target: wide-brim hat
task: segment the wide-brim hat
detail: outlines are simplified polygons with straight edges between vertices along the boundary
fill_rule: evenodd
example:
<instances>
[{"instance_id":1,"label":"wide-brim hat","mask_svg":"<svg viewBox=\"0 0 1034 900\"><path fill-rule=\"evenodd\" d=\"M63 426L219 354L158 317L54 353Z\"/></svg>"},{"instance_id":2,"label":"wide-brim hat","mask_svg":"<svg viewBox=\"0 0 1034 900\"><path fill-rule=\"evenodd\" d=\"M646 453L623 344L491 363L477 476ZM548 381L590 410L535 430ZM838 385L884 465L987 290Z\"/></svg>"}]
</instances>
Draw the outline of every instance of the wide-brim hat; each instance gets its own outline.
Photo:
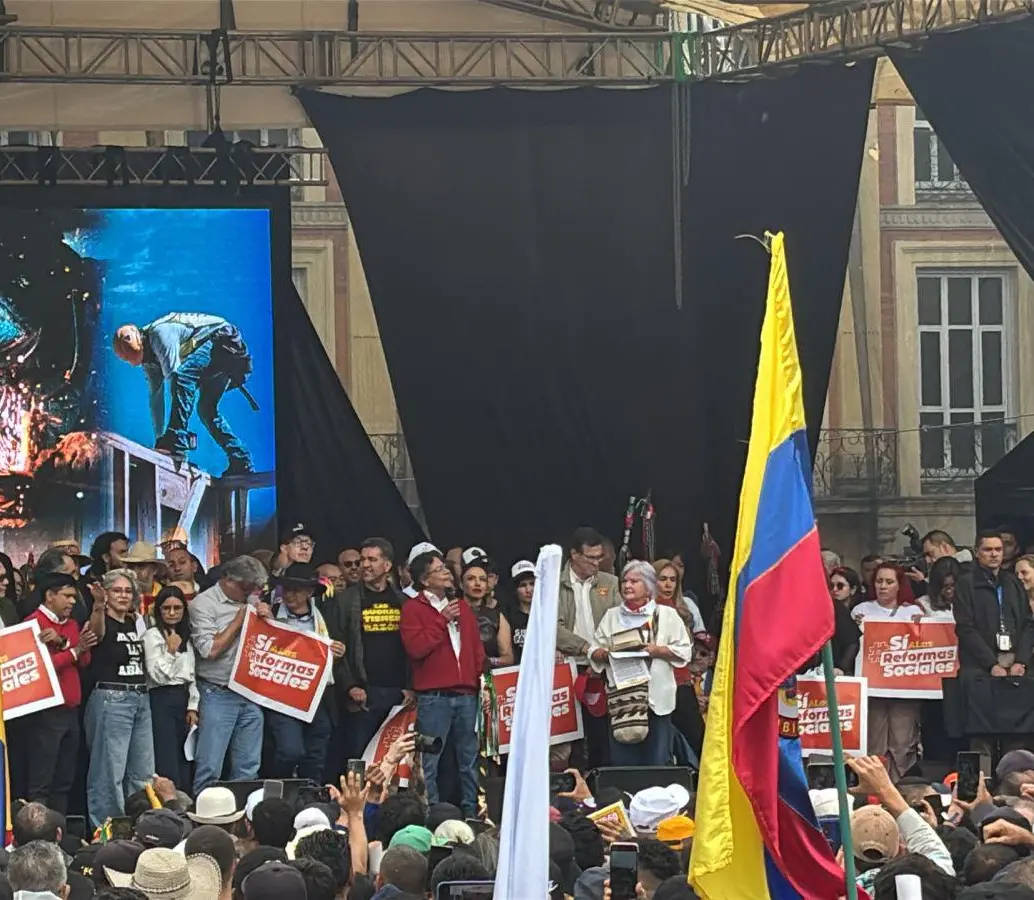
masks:
<instances>
[{"instance_id":1,"label":"wide-brim hat","mask_svg":"<svg viewBox=\"0 0 1034 900\"><path fill-rule=\"evenodd\" d=\"M217 900L222 886L221 873L217 863L211 857L204 855L185 857L177 851L163 848L155 848L142 852L132 875L106 869L107 876L113 887L125 887L139 890L152 900Z\"/></svg>"},{"instance_id":2,"label":"wide-brim hat","mask_svg":"<svg viewBox=\"0 0 1034 900\"><path fill-rule=\"evenodd\" d=\"M167 563L158 557L156 547L147 541L138 541L131 545L129 553L120 559L120 565L154 565L167 574Z\"/></svg>"},{"instance_id":3,"label":"wide-brim hat","mask_svg":"<svg viewBox=\"0 0 1034 900\"><path fill-rule=\"evenodd\" d=\"M270 585L287 589L304 589L309 590L318 595L322 595L327 590L327 585L321 578L316 567L305 563L292 563L280 575L270 577Z\"/></svg>"},{"instance_id":4,"label":"wide-brim hat","mask_svg":"<svg viewBox=\"0 0 1034 900\"><path fill-rule=\"evenodd\" d=\"M207 787L199 793L195 802L195 812L187 812L188 817L197 824L223 825L235 822L244 816L245 810L236 808L236 797L229 788L219 786Z\"/></svg>"},{"instance_id":5,"label":"wide-brim hat","mask_svg":"<svg viewBox=\"0 0 1034 900\"><path fill-rule=\"evenodd\" d=\"M50 543L47 549L54 549L59 550L72 558L80 568L84 566L92 563L92 558L79 550L79 543L73 539L62 539Z\"/></svg>"}]
</instances>

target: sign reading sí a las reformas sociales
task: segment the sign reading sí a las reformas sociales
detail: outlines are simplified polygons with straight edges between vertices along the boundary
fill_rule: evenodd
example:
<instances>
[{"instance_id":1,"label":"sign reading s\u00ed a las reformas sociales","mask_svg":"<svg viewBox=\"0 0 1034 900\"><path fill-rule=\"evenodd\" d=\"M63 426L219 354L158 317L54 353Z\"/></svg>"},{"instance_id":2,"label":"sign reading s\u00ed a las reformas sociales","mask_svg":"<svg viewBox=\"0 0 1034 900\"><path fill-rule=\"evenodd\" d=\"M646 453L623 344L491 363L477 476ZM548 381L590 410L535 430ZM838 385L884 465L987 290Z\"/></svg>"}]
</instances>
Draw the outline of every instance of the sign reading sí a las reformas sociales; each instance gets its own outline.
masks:
<instances>
[{"instance_id":1,"label":"sign reading s\u00ed a las reformas sociales","mask_svg":"<svg viewBox=\"0 0 1034 900\"><path fill-rule=\"evenodd\" d=\"M833 748L825 679L821 676L799 676L797 680L798 730L802 754L806 755L815 753L832 754ZM844 753L853 757L867 754L867 689L866 678L842 677L835 679L841 738Z\"/></svg>"},{"instance_id":2,"label":"sign reading s\u00ed a las reformas sociales","mask_svg":"<svg viewBox=\"0 0 1034 900\"><path fill-rule=\"evenodd\" d=\"M574 689L577 671L574 663L565 661L555 665L553 687L550 745L565 743L583 738L583 729L581 708L575 698ZM492 673L498 705L499 753L504 754L509 753L514 706L516 698L519 666L496 668Z\"/></svg>"},{"instance_id":3,"label":"sign reading s\u00ed a las reformas sociales","mask_svg":"<svg viewBox=\"0 0 1034 900\"><path fill-rule=\"evenodd\" d=\"M308 722L312 722L330 677L331 665L330 639L316 634L300 631L261 617L250 606L246 613L228 687L263 707Z\"/></svg>"},{"instance_id":4,"label":"sign reading s\u00ed a las reformas sociales","mask_svg":"<svg viewBox=\"0 0 1034 900\"><path fill-rule=\"evenodd\" d=\"M39 640L40 630L37 622L33 620L0 630L0 684L3 694L3 719L7 721L62 704L64 700L48 648Z\"/></svg>"},{"instance_id":5,"label":"sign reading s\u00ed a las reformas sociales","mask_svg":"<svg viewBox=\"0 0 1034 900\"><path fill-rule=\"evenodd\" d=\"M955 677L959 667L957 639L953 622L924 617L918 620L893 618L867 618L861 623L862 633L856 672L867 679L869 696L885 698L942 699L942 679Z\"/></svg>"}]
</instances>

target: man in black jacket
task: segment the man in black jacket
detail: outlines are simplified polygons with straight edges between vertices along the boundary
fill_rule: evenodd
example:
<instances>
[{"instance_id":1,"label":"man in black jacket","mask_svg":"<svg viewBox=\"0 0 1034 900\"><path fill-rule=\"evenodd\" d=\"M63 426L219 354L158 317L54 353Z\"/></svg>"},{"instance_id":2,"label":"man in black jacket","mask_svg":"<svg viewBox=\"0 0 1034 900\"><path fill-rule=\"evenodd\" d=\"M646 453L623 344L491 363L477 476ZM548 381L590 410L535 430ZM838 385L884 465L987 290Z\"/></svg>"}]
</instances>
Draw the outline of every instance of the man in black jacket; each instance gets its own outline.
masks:
<instances>
[{"instance_id":1,"label":"man in black jacket","mask_svg":"<svg viewBox=\"0 0 1034 900\"><path fill-rule=\"evenodd\" d=\"M1025 676L1034 654L1034 619L1022 584L1013 573L1003 568L1003 541L997 531L982 531L976 539L977 565L958 582L954 610L961 674L967 685L974 673L987 673L994 677ZM990 741L975 739L974 749L991 751ZM973 703L976 695L968 694L966 703Z\"/></svg>"},{"instance_id":2,"label":"man in black jacket","mask_svg":"<svg viewBox=\"0 0 1034 900\"><path fill-rule=\"evenodd\" d=\"M360 547L361 581L327 602L323 611L330 636L345 643L346 654L335 674L335 686L341 708L346 712L337 746L344 749L349 758L359 758L393 707L403 703L412 703L414 695L409 690L409 665L399 632L402 605L407 599L395 586L391 579L394 562L394 552L391 543L382 538L368 538Z\"/></svg>"}]
</instances>

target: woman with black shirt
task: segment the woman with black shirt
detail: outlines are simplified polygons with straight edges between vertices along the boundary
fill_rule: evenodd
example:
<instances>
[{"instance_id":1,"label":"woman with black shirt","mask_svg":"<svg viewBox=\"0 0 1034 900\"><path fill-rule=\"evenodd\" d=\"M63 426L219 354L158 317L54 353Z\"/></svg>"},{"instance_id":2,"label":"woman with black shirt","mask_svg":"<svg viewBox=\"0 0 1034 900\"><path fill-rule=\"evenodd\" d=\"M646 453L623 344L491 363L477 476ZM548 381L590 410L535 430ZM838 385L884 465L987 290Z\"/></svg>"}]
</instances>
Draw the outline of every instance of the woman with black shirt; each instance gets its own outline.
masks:
<instances>
[{"instance_id":1,"label":"woman with black shirt","mask_svg":"<svg viewBox=\"0 0 1034 900\"><path fill-rule=\"evenodd\" d=\"M114 569L104 574L100 585L90 584L94 602L89 625L100 641L93 649L90 670L94 686L85 711L84 726L91 761L87 777L87 801L89 816L95 826L100 826L110 817L123 815L125 797L143 787L155 774L151 713L147 692L143 645L144 623L137 612L140 596L133 574L125 569Z\"/></svg>"},{"instance_id":2,"label":"woman with black shirt","mask_svg":"<svg viewBox=\"0 0 1034 900\"><path fill-rule=\"evenodd\" d=\"M478 619L482 642L484 646L487 662L494 668L514 665L514 654L510 624L498 607L490 608L484 604L489 592L489 581L487 571L478 561L464 568L461 577L462 591L465 599Z\"/></svg>"},{"instance_id":3,"label":"woman with black shirt","mask_svg":"<svg viewBox=\"0 0 1034 900\"><path fill-rule=\"evenodd\" d=\"M514 599L506 616L511 626L513 650L516 664L520 664L524 648L535 583L535 565L529 561L521 560L514 564L511 571L514 587Z\"/></svg>"},{"instance_id":4,"label":"woman with black shirt","mask_svg":"<svg viewBox=\"0 0 1034 900\"><path fill-rule=\"evenodd\" d=\"M152 721L156 773L170 779L177 785L189 784L189 768L183 752L184 743L190 728L198 723L199 694L196 683L194 653L190 641L190 628L185 595L179 587L169 586L159 591L154 604L155 625L147 629L143 637L144 653Z\"/></svg>"}]
</instances>

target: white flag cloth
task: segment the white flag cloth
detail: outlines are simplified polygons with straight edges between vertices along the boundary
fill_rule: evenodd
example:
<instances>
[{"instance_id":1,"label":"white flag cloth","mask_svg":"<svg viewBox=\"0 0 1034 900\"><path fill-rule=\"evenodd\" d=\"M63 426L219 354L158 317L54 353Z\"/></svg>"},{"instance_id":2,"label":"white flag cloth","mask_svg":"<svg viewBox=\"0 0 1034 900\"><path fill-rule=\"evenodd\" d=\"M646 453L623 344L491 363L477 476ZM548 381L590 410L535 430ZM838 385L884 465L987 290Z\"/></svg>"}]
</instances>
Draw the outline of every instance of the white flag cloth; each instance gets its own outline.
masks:
<instances>
[{"instance_id":1,"label":"white flag cloth","mask_svg":"<svg viewBox=\"0 0 1034 900\"><path fill-rule=\"evenodd\" d=\"M543 835L548 833L549 811L548 773L559 588L562 552L558 545L546 545L540 551L536 567L536 579L516 693L500 835L500 847L493 900L544 900L548 895L549 871L549 846Z\"/></svg>"}]
</instances>

